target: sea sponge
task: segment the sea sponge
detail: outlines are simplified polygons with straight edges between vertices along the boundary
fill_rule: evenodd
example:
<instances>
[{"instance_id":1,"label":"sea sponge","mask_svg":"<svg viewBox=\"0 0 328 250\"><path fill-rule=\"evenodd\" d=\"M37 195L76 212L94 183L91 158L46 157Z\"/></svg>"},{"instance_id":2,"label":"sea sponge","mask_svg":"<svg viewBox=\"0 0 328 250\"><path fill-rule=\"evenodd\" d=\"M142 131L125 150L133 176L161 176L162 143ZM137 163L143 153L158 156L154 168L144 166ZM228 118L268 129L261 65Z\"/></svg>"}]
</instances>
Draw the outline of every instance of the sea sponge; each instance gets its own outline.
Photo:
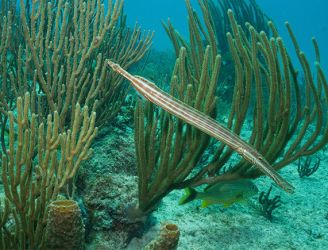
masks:
<instances>
[{"instance_id":1,"label":"sea sponge","mask_svg":"<svg viewBox=\"0 0 328 250\"><path fill-rule=\"evenodd\" d=\"M180 233L179 229L176 225L172 223L167 222L162 224L158 237L146 245L143 249L144 250L173 250L177 249Z\"/></svg>"},{"instance_id":2,"label":"sea sponge","mask_svg":"<svg viewBox=\"0 0 328 250\"><path fill-rule=\"evenodd\" d=\"M50 203L49 208L46 230L45 235L45 241L46 249L76 250L85 249L85 230L82 218L80 209L77 202L73 200L57 200Z\"/></svg>"}]
</instances>

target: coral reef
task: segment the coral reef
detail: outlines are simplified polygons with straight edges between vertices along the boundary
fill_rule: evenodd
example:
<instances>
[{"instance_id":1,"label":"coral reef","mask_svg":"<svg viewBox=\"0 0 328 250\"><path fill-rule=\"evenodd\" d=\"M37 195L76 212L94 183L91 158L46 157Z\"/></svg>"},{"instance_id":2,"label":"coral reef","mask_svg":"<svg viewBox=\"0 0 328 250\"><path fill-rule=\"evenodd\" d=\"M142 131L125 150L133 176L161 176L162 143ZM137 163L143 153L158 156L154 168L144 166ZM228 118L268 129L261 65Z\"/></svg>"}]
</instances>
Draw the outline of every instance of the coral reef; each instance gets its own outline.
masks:
<instances>
[{"instance_id":1,"label":"coral reef","mask_svg":"<svg viewBox=\"0 0 328 250\"><path fill-rule=\"evenodd\" d=\"M160 230L158 237L146 245L143 249L144 250L176 250L177 248L180 235L180 232L178 226L172 223L168 222L164 222L161 227Z\"/></svg>"},{"instance_id":2,"label":"coral reef","mask_svg":"<svg viewBox=\"0 0 328 250\"><path fill-rule=\"evenodd\" d=\"M328 249L327 181L321 176L327 176L327 168L319 168L319 160L312 168L310 160L298 165L300 174L309 175L317 171L315 178L298 178L294 163L301 157L312 157L328 143L327 109L328 105L328 83L320 64L320 55L317 41L313 39L316 60L313 68L298 44L289 24L286 25L302 69L297 69L272 21L260 10L254 0L198 0L200 13L187 1L189 39L184 39L169 21L164 27L173 45L174 52L150 51L153 32L143 32L137 24L134 28L127 27L127 18L123 10L123 0L109 1L107 7L104 0L36 0L2 0L0 4L0 151L0 249L146 249L237 249ZM281 170L283 175L299 190L292 199L281 192L273 199L269 197L271 189L258 197L263 207L252 197L246 205L234 204L228 209L217 206L201 209L196 201L177 207L181 188L217 184L222 181L248 178L263 190L272 183L261 176L263 168L279 184L289 190L276 171ZM130 89L122 76L107 68L108 61L117 70L131 80L145 83L146 97L165 98L167 104L182 112L183 116L175 117L147 101L128 94ZM216 141L196 128L204 119L215 127L207 127L210 135L215 135ZM162 91L146 79L127 73L128 71L148 77L160 86ZM264 212L270 220L273 210L276 216L272 223L258 214ZM275 211L280 204L280 197L288 202ZM159 222L174 220L174 224L165 222L159 229ZM175 102L168 102L173 95ZM223 125L215 125L218 120ZM323 164L328 162L322 157Z\"/></svg>"},{"instance_id":3,"label":"coral reef","mask_svg":"<svg viewBox=\"0 0 328 250\"><path fill-rule=\"evenodd\" d=\"M315 173L318 169L320 165L321 159L318 157L316 157L316 159L315 163L312 162L313 158L311 157L306 157L305 160L301 161L302 160L301 157L298 161L298 165L297 170L299 174L300 178L307 177L308 177Z\"/></svg>"},{"instance_id":4,"label":"coral reef","mask_svg":"<svg viewBox=\"0 0 328 250\"><path fill-rule=\"evenodd\" d=\"M258 5L255 0L219 0L209 0L203 2L206 8L208 8L214 24L215 35L218 42L217 45L219 50L222 55L229 54L230 49L227 40L226 35L228 32L232 32L228 16L226 14L230 8L233 12L236 19L242 29L247 30L247 24L251 25L258 31L264 31L268 36L271 32L268 22L270 19L261 9ZM232 60L231 56L229 60Z\"/></svg>"},{"instance_id":5,"label":"coral reef","mask_svg":"<svg viewBox=\"0 0 328 250\"><path fill-rule=\"evenodd\" d=\"M82 167L77 179L77 193L82 199L86 212L86 227L87 249L103 248L108 249L114 248L117 249L122 249L127 245L131 238L142 235L147 221L142 220L136 221L129 220L129 209L137 204L137 182L135 156L135 150L133 140L133 131L119 115L114 119L114 123L109 126L103 127L103 133L95 142L93 146L94 150L93 158L85 162Z\"/></svg>"},{"instance_id":6,"label":"coral reef","mask_svg":"<svg viewBox=\"0 0 328 250\"><path fill-rule=\"evenodd\" d=\"M272 190L272 185L268 190L267 192L262 191L259 196L259 201L262 207L262 209L263 215L271 221L273 220L272 214L274 210L281 206L281 197L278 195L277 195L272 198L270 198L270 194Z\"/></svg>"},{"instance_id":7,"label":"coral reef","mask_svg":"<svg viewBox=\"0 0 328 250\"><path fill-rule=\"evenodd\" d=\"M114 246L122 248L129 242L131 238L142 235L144 225L143 221L130 221L128 218L128 211L129 207L134 206L137 202L137 181L136 177L126 175L122 173L118 174L90 175L83 191L83 201L89 217L88 220L88 233L87 237L88 245L96 248L105 244L109 249Z\"/></svg>"},{"instance_id":8,"label":"coral reef","mask_svg":"<svg viewBox=\"0 0 328 250\"><path fill-rule=\"evenodd\" d=\"M1 148L0 155L2 180L5 196L1 202L4 206L0 208L1 249L41 249L45 247L44 230L47 219L49 204L57 199L59 194L63 194L68 198L75 198L75 184L76 176L82 162L88 159L92 153L90 146L97 133L98 129L116 116L128 91L123 82L123 78L106 70L105 57L111 58L123 64L125 68L130 68L143 57L151 45L152 33L142 32L138 24L132 29L126 26L126 16L123 12L123 0L109 1L106 7L102 0L22 1L6 0L1 2L1 17L0 74L0 140Z\"/></svg>"},{"instance_id":9,"label":"coral reef","mask_svg":"<svg viewBox=\"0 0 328 250\"><path fill-rule=\"evenodd\" d=\"M57 200L49 203L49 209L47 218L47 225L45 229L45 245L46 249L80 250L85 249L85 232L80 209L77 202L70 200Z\"/></svg>"},{"instance_id":10,"label":"coral reef","mask_svg":"<svg viewBox=\"0 0 328 250\"><path fill-rule=\"evenodd\" d=\"M49 114L46 122L38 124L37 115L31 112L30 94L26 93L23 99L18 97L16 115L10 110L9 115L9 148L2 157L1 175L5 194L5 207L0 209L0 214L3 214L1 224L3 249L26 249L43 248L45 243L44 231L47 219L49 204L57 198L60 192L68 187L67 185L72 182L82 162L89 158L92 152L90 145L97 132L95 126L95 112L89 114L88 108L76 105L74 117L73 130L59 133L59 115L56 111L53 115ZM69 190L66 195L71 195Z\"/></svg>"}]
</instances>

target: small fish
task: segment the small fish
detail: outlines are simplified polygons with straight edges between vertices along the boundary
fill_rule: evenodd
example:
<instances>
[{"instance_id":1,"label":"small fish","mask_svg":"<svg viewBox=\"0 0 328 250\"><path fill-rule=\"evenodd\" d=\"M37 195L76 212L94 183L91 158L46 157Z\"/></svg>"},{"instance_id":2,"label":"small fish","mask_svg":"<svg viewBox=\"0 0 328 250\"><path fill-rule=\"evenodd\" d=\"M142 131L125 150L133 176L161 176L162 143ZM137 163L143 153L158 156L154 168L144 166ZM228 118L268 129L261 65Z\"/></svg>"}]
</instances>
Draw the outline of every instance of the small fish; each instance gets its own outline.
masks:
<instances>
[{"instance_id":1,"label":"small fish","mask_svg":"<svg viewBox=\"0 0 328 250\"><path fill-rule=\"evenodd\" d=\"M204 208L212 204L216 204L218 203L223 204L224 207L228 207L236 202L242 202L253 196L259 192L256 186L251 180L247 179L238 179L240 180L226 181L217 183L209 186L205 188L203 192L198 192L194 189L189 187L185 189L185 195L179 200L179 205L185 204L196 199L201 199L202 201L201 207Z\"/></svg>"}]
</instances>

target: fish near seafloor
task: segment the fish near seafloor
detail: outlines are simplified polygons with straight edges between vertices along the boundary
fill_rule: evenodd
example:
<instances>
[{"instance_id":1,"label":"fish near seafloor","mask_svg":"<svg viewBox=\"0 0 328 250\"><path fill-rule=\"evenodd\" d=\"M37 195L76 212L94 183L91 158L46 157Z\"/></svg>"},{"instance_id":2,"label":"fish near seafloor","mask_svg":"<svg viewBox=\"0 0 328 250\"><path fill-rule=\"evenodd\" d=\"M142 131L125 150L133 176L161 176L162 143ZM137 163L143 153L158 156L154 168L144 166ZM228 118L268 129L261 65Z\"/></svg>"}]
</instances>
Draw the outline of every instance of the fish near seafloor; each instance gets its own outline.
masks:
<instances>
[{"instance_id":1,"label":"fish near seafloor","mask_svg":"<svg viewBox=\"0 0 328 250\"><path fill-rule=\"evenodd\" d=\"M185 189L186 194L179 200L179 205L185 204L196 199L201 199L202 203L201 207L204 208L209 205L219 203L224 205L225 208L231 205L236 202L240 202L244 201L258 193L258 190L256 186L251 180L247 179L239 179L241 180L226 181L220 182L209 186L205 188L203 192L198 192L194 189L189 187Z\"/></svg>"}]
</instances>

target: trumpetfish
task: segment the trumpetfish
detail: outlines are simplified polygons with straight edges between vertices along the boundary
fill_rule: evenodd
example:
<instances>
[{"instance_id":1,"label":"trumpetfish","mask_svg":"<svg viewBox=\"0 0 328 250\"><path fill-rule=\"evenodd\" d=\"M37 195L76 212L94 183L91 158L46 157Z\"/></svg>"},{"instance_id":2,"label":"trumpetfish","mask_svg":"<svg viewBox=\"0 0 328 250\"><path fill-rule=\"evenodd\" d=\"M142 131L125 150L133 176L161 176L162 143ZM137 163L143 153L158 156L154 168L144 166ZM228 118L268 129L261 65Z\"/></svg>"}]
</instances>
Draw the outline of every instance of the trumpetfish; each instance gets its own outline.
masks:
<instances>
[{"instance_id":1,"label":"trumpetfish","mask_svg":"<svg viewBox=\"0 0 328 250\"><path fill-rule=\"evenodd\" d=\"M212 118L206 115L192 107L186 104L158 88L155 84L142 77L133 75L123 69L120 65L108 60L107 63L113 70L121 75L128 80L138 93L151 102L187 123L197 128L212 137L229 146L246 160L257 167L261 172L268 176L280 187L287 192L293 193L294 187L290 184L282 177L276 171L265 158L264 156L253 147L231 131L220 124Z\"/></svg>"}]
</instances>

